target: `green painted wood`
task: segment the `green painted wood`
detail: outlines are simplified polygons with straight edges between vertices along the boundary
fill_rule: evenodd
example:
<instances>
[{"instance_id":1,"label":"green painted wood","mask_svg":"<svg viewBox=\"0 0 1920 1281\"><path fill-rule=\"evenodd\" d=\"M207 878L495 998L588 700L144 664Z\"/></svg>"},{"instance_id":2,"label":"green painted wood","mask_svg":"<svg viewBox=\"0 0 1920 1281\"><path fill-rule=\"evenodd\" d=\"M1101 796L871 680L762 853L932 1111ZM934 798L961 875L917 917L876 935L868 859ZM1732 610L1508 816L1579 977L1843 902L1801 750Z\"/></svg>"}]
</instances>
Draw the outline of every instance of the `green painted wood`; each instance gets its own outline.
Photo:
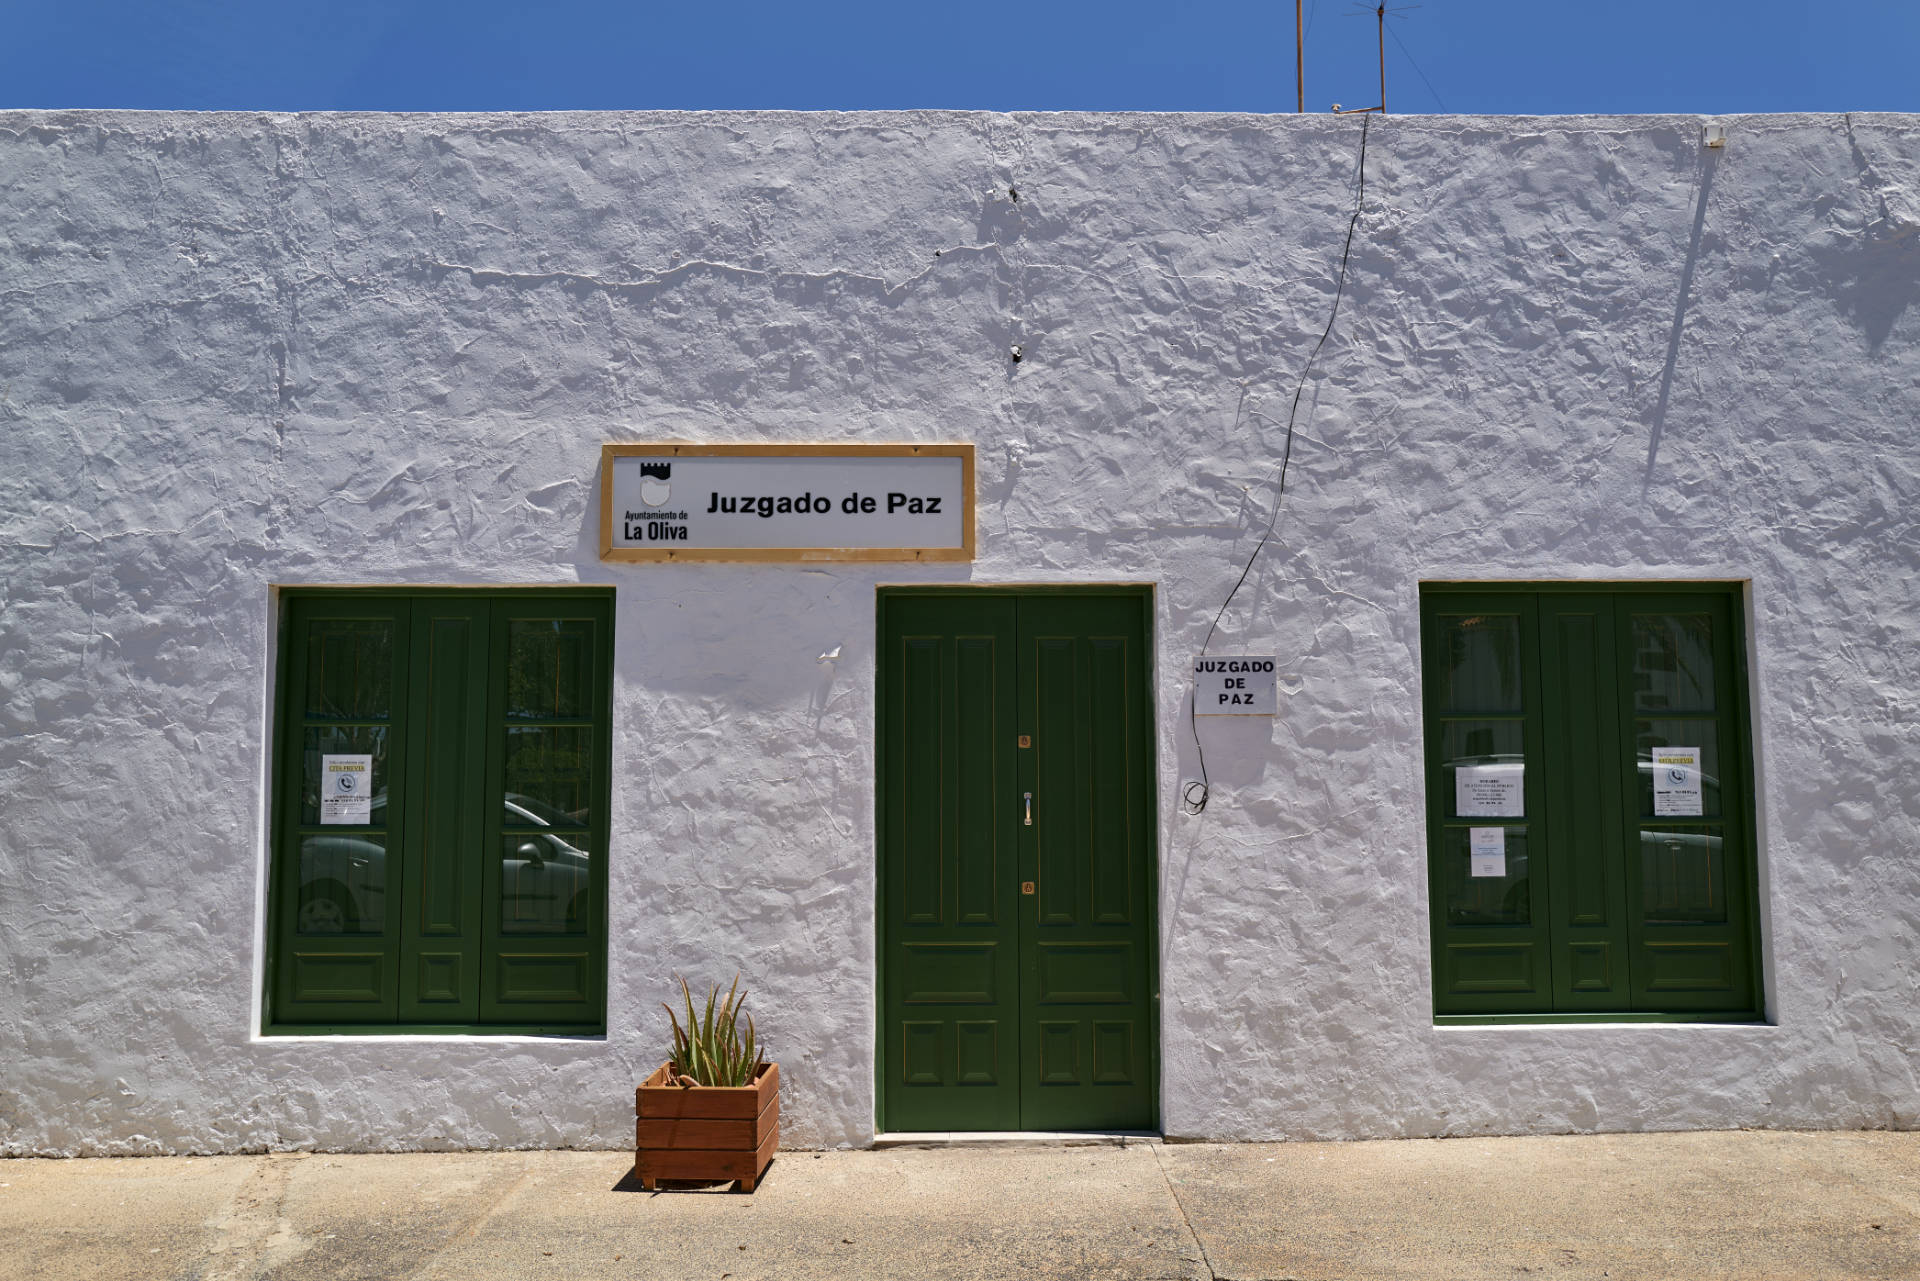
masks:
<instances>
[{"instance_id":1,"label":"green painted wood","mask_svg":"<svg viewBox=\"0 0 1920 1281\"><path fill-rule=\"evenodd\" d=\"M411 600L409 742L414 783L406 797L410 839L404 887L398 1018L402 1021L473 1022L479 1018L479 985L483 918L481 866L477 855L483 840L485 737L489 603L466 597L427 597Z\"/></svg>"},{"instance_id":2,"label":"green painted wood","mask_svg":"<svg viewBox=\"0 0 1920 1281\"><path fill-rule=\"evenodd\" d=\"M1430 583L1421 589L1436 1018L1586 1016L1753 1019L1760 1011L1752 775L1738 588L1734 585L1518 585L1501 591ZM1472 823L1453 814L1449 762L1471 755L1472 739L1510 735L1520 725L1527 773L1528 862L1535 922L1460 919L1459 829ZM1706 814L1679 818L1654 816L1649 751L1658 744L1700 746L1708 782ZM1504 687L1487 662L1466 662L1456 635L1462 621L1504 614L1517 620L1518 664L1535 676ZM1524 708L1485 705L1494 686L1523 692Z\"/></svg>"},{"instance_id":3,"label":"green painted wood","mask_svg":"<svg viewBox=\"0 0 1920 1281\"><path fill-rule=\"evenodd\" d=\"M881 1042L879 1057L881 1123L889 1130L1150 1129L1155 1124L1156 1024L1152 902L1153 830L1147 677L1148 599L1144 592L947 591L882 593L880 626ZM1033 793L1031 826L1023 794Z\"/></svg>"},{"instance_id":4,"label":"green painted wood","mask_svg":"<svg viewBox=\"0 0 1920 1281\"><path fill-rule=\"evenodd\" d=\"M394 1020L400 986L400 897L408 832L404 806L388 803L407 786L407 667L409 616L404 601L299 597L288 602L284 628L272 876L269 1002L274 1020L291 1024L346 1021L378 1023ZM373 823L325 826L319 822L317 783L321 755L364 749L374 757Z\"/></svg>"},{"instance_id":5,"label":"green painted wood","mask_svg":"<svg viewBox=\"0 0 1920 1281\"><path fill-rule=\"evenodd\" d=\"M1565 1012L1632 1009L1630 989L1621 787L1614 763L1620 754L1613 601L1604 596L1558 595L1539 599L1545 817L1548 836L1553 1009Z\"/></svg>"},{"instance_id":6,"label":"green painted wood","mask_svg":"<svg viewBox=\"0 0 1920 1281\"><path fill-rule=\"evenodd\" d=\"M879 737L882 978L880 1102L886 1127L895 1130L1005 1130L1019 1127L1019 1005L1013 699L1015 654L1013 601L1004 597L881 597Z\"/></svg>"},{"instance_id":7,"label":"green painted wood","mask_svg":"<svg viewBox=\"0 0 1920 1281\"><path fill-rule=\"evenodd\" d=\"M491 665L486 713L482 875L484 902L479 1007L484 1021L513 1022L590 1022L604 1017L610 733L611 609L605 598L556 596L491 602Z\"/></svg>"},{"instance_id":8,"label":"green painted wood","mask_svg":"<svg viewBox=\"0 0 1920 1281\"><path fill-rule=\"evenodd\" d=\"M576 1033L604 1028L607 814L610 792L611 593L606 591L339 591L312 589L287 593L282 634L268 977L267 1030L549 1029ZM307 780L319 750L356 750L377 745L375 823L350 827L320 825Z\"/></svg>"},{"instance_id":9,"label":"green painted wood","mask_svg":"<svg viewBox=\"0 0 1920 1281\"><path fill-rule=\"evenodd\" d=\"M1429 871L1435 1011L1440 1013L1537 1012L1553 1009L1549 875L1551 832L1547 825L1537 649L1527 643L1538 627L1538 608L1530 595L1484 592L1449 594L1423 612L1423 678L1427 748ZM1472 766L1521 767L1524 812L1521 816L1472 816L1456 812L1456 770ZM1503 830L1508 876L1471 877L1471 833L1475 827Z\"/></svg>"},{"instance_id":10,"label":"green painted wood","mask_svg":"<svg viewBox=\"0 0 1920 1281\"><path fill-rule=\"evenodd\" d=\"M1033 792L1033 823L1018 828L1020 877L1035 879L1037 894L1024 897L1020 915L1021 1037L1020 1128L1031 1130L1142 1130L1154 1127L1154 949L1151 922L1153 804L1147 683L1148 599L1139 595L1023 598L1018 601L1017 731L1031 736L1032 748L1019 752L1020 790Z\"/></svg>"},{"instance_id":11,"label":"green painted wood","mask_svg":"<svg viewBox=\"0 0 1920 1281\"><path fill-rule=\"evenodd\" d=\"M1617 776L1626 795L1628 884L1627 903L1634 1008L1679 1011L1759 1008L1751 832L1752 794L1742 733L1744 692L1736 649L1743 648L1730 593L1692 595L1623 594L1616 600L1621 732L1626 741ZM1695 819L1653 815L1651 771L1640 762L1653 745L1674 742L1704 749L1705 814Z\"/></svg>"}]
</instances>

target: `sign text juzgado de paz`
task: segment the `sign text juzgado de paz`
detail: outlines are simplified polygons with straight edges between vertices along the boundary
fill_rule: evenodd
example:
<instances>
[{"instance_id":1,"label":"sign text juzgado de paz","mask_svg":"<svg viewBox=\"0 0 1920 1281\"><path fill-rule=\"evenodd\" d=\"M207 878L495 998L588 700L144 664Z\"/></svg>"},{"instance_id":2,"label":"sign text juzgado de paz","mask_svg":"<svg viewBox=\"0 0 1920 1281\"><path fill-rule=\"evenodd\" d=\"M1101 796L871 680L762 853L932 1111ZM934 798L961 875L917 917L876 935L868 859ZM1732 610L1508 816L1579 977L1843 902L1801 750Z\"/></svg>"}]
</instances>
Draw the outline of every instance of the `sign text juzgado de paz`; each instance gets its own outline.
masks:
<instances>
[{"instance_id":1,"label":"sign text juzgado de paz","mask_svg":"<svg viewBox=\"0 0 1920 1281\"><path fill-rule=\"evenodd\" d=\"M1277 711L1276 659L1271 656L1195 657L1193 664L1195 712L1202 715L1275 715Z\"/></svg>"},{"instance_id":2,"label":"sign text juzgado de paz","mask_svg":"<svg viewBox=\"0 0 1920 1281\"><path fill-rule=\"evenodd\" d=\"M837 505L826 495L808 493L799 495L726 495L710 490L704 514L751 515L766 519L787 515L830 515ZM891 490L883 498L851 492L839 500L837 507L840 514L851 516L881 514L942 515L942 495L916 495ZM650 532L638 528L643 523L685 522L688 518L687 511L624 512L626 539L673 537L657 530Z\"/></svg>"}]
</instances>

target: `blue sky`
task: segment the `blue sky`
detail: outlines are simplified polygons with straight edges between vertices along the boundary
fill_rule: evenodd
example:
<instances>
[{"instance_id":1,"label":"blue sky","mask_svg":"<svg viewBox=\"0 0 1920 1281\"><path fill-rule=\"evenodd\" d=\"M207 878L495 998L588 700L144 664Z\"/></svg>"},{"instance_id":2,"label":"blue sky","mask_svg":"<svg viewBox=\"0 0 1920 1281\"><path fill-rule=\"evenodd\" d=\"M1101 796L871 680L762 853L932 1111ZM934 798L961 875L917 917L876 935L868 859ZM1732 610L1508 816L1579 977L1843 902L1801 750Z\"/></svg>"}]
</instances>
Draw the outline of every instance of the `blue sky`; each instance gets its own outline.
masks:
<instances>
[{"instance_id":1,"label":"blue sky","mask_svg":"<svg viewBox=\"0 0 1920 1281\"><path fill-rule=\"evenodd\" d=\"M0 107L441 110L604 108L903 108L1294 111L1294 5L1289 1L1025 0L954 5L895 0L680 0L518 0L324 0L306 5L240 0L27 0L15 8L0 53ZM1585 0L1424 0L1414 9L1390 1L1386 105L1395 112L1527 113L1920 110L1920 0ZM1379 98L1375 21L1357 0L1307 0L1307 110L1373 105Z\"/></svg>"}]
</instances>

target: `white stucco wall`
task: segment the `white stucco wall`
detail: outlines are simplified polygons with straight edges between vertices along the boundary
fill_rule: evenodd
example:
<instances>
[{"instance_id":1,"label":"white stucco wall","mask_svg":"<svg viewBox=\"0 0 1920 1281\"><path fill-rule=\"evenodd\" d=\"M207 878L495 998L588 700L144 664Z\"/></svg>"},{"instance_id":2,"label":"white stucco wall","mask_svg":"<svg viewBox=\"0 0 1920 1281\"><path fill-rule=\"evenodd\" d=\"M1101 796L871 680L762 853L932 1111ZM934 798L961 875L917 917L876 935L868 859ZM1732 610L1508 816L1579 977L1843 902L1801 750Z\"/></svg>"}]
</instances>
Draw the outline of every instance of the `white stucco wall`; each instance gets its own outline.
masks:
<instances>
[{"instance_id":1,"label":"white stucco wall","mask_svg":"<svg viewBox=\"0 0 1920 1281\"><path fill-rule=\"evenodd\" d=\"M1177 804L1192 769L1183 670L1263 524L1293 381L1326 319L1362 129L1358 118L914 113L361 117L0 112L0 1152L51 1153L626 1145L634 1079L662 1057L658 1001L672 974L745 975L786 1076L789 1144L860 1144L872 1135L874 1012L874 587L877 582L1153 580L1158 586L1164 1129L1171 1135L1235 1139L1710 1127L1910 1127L1920 1121L1920 592L1920 117L1728 117L1725 151L1702 151L1697 118L1376 119L1345 307L1308 391L1281 526L1215 645L1282 656L1283 715L1206 729L1215 800L1198 819ZM609 1023L605 1041L259 1039L264 782L274 583L575 583L618 587ZM1433 1027L1429 981L1416 585L1447 577L1749 578L1770 1027ZM975 441L979 451L979 558L972 566L609 566L597 560L596 463L606 439Z\"/></svg>"}]
</instances>

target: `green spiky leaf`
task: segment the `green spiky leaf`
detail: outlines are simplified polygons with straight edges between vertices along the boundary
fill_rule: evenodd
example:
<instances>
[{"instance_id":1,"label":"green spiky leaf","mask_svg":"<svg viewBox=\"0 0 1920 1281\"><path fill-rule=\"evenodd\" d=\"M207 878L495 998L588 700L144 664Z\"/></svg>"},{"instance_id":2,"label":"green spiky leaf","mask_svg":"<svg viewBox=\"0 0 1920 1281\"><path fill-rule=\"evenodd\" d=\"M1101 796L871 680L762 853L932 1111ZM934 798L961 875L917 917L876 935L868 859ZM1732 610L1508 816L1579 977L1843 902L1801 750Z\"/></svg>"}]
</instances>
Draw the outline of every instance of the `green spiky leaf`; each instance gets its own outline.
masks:
<instances>
[{"instance_id":1,"label":"green spiky leaf","mask_svg":"<svg viewBox=\"0 0 1920 1281\"><path fill-rule=\"evenodd\" d=\"M745 997L737 974L724 998L715 984L710 988L703 1008L696 1004L686 979L679 977L686 1020L684 1028L671 1005L662 1004L669 1014L674 1048L669 1068L676 1078L683 1077L704 1086L741 1086L751 1084L760 1063L760 1047L752 1017L745 1012ZM744 1015L746 1026L743 1038L740 1023Z\"/></svg>"}]
</instances>

